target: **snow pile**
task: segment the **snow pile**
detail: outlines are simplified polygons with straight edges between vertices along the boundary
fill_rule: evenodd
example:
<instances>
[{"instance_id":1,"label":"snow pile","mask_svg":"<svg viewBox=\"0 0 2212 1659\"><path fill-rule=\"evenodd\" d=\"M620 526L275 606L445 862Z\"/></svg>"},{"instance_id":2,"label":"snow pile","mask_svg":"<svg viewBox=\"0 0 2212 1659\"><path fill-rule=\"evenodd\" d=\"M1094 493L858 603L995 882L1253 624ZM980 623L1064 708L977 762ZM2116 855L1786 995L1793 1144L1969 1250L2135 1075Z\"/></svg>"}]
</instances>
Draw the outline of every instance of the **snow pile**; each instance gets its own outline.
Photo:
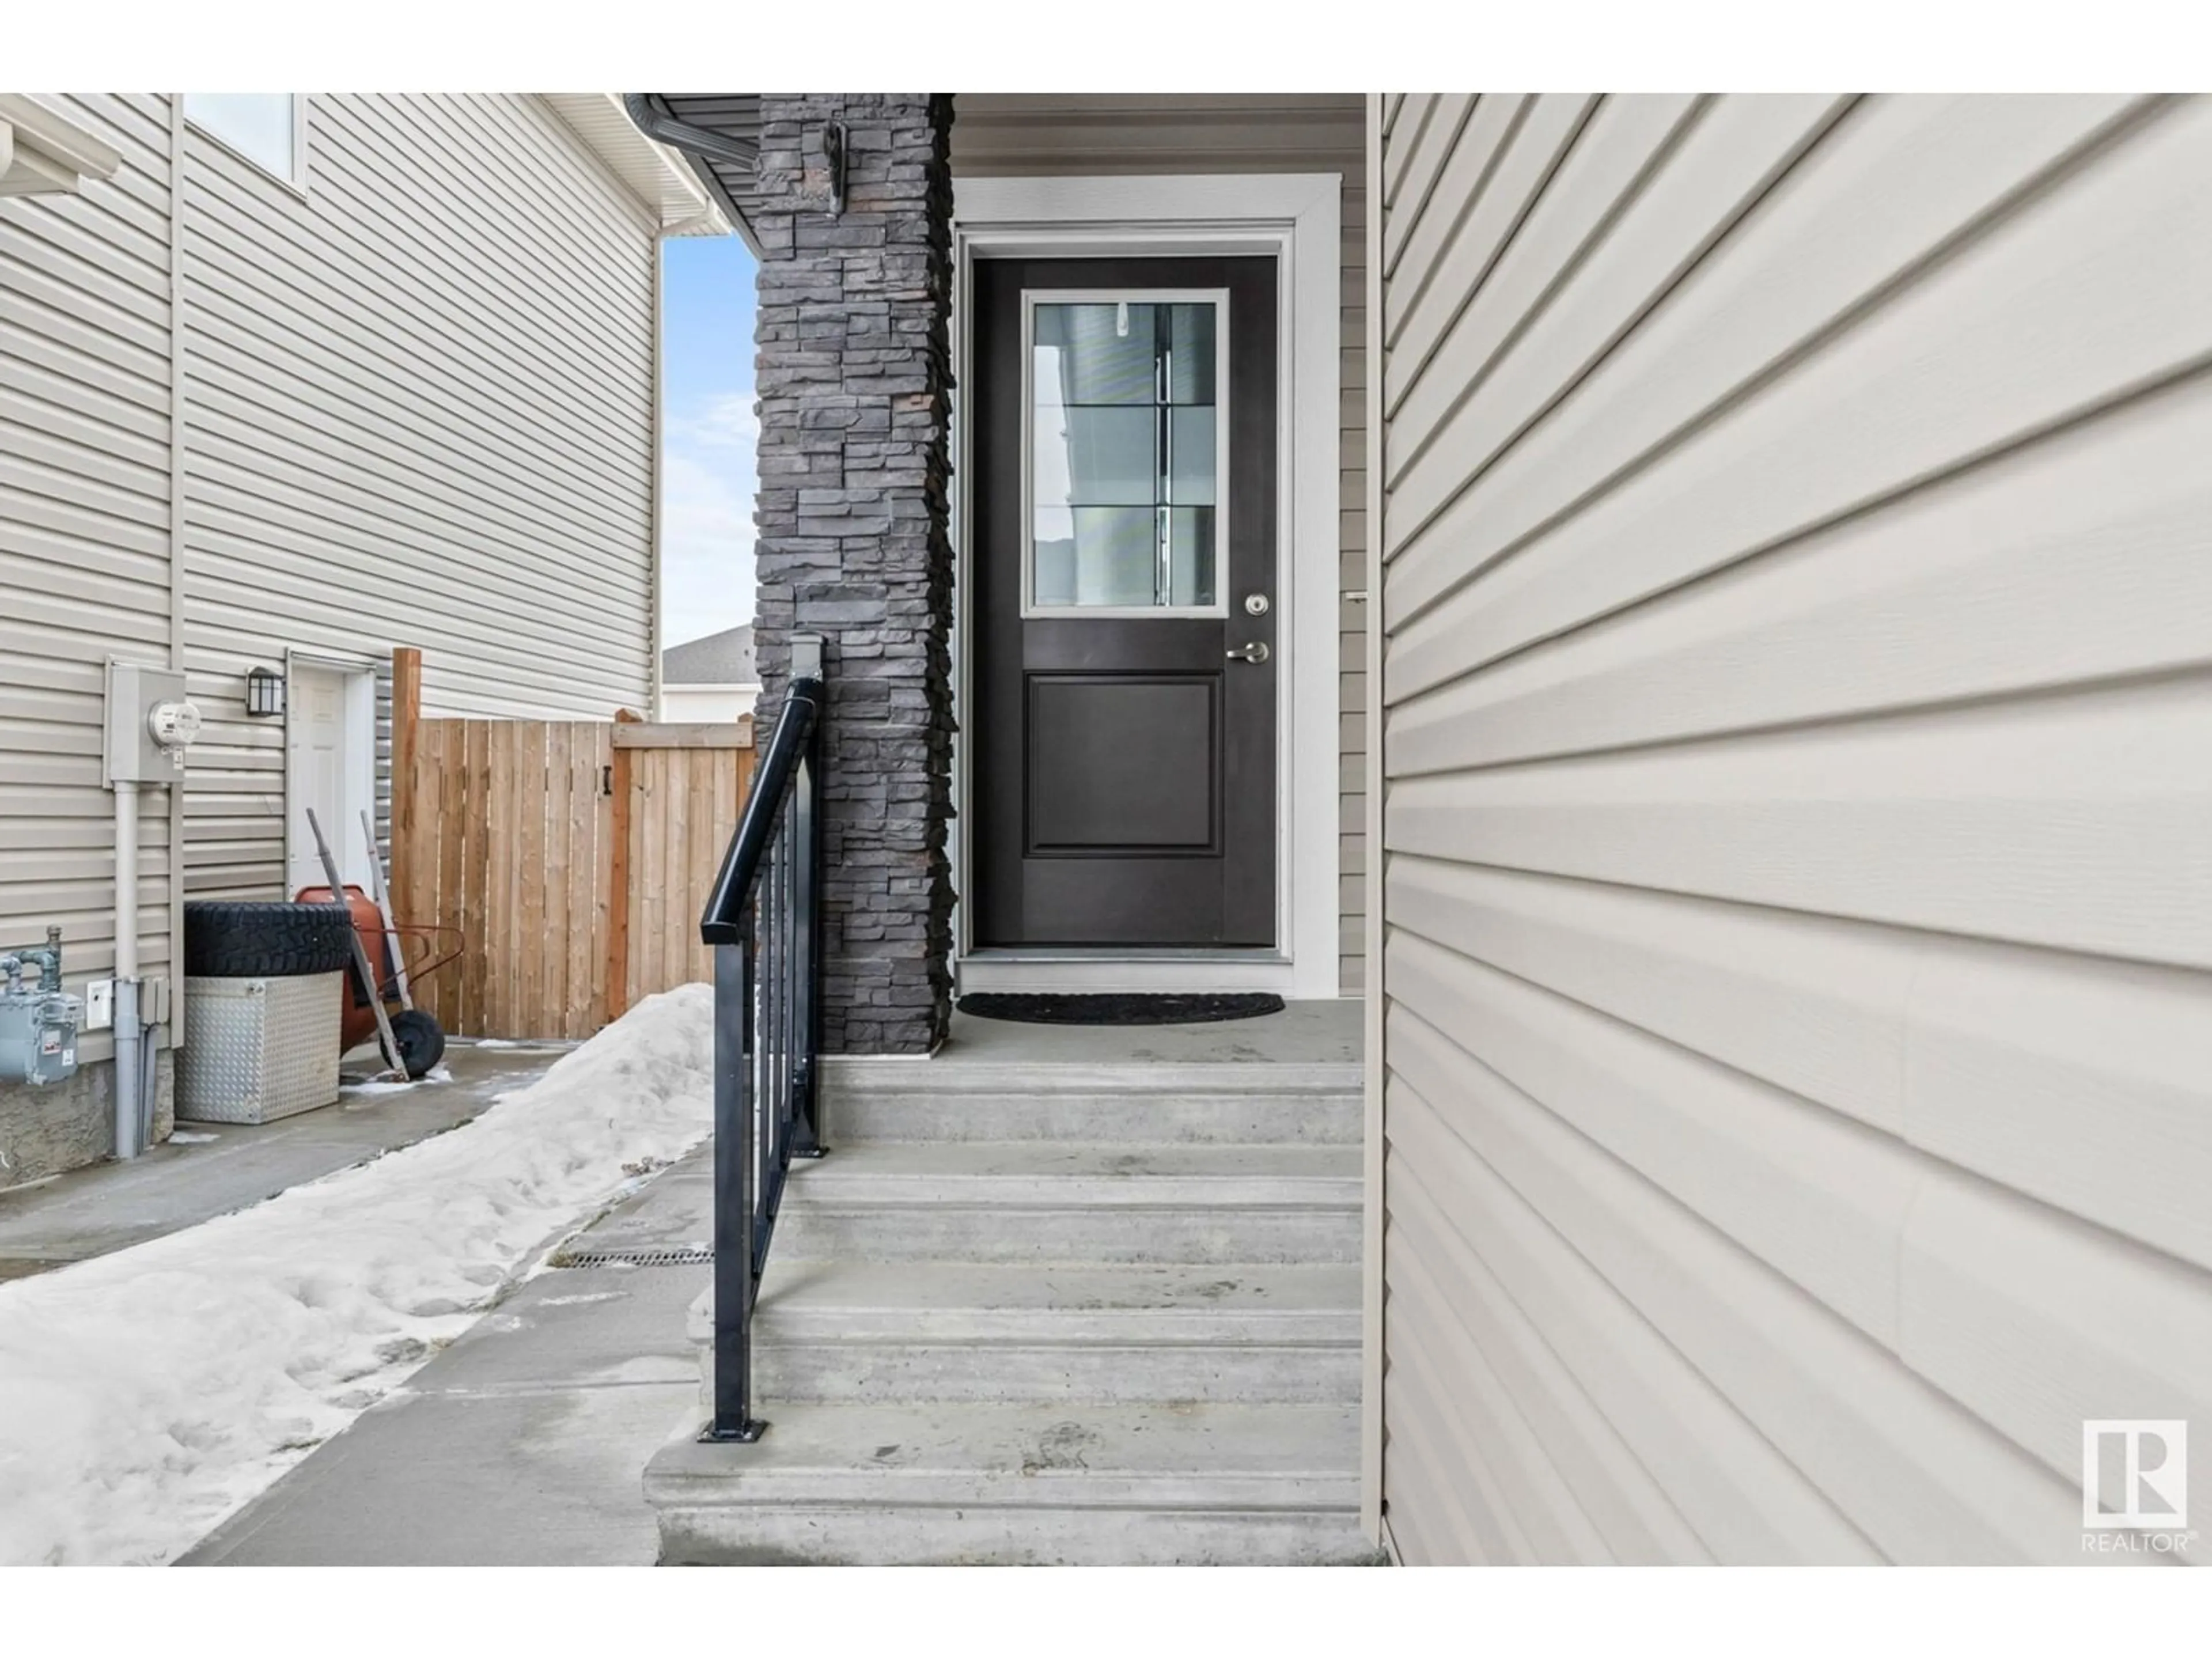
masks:
<instances>
[{"instance_id":1,"label":"snow pile","mask_svg":"<svg viewBox=\"0 0 2212 1659\"><path fill-rule=\"evenodd\" d=\"M161 1562L179 1553L464 1330L522 1265L641 1176L702 1140L711 1126L712 993L696 984L653 998L465 1127L188 1231L0 1289L0 1563Z\"/></svg>"}]
</instances>

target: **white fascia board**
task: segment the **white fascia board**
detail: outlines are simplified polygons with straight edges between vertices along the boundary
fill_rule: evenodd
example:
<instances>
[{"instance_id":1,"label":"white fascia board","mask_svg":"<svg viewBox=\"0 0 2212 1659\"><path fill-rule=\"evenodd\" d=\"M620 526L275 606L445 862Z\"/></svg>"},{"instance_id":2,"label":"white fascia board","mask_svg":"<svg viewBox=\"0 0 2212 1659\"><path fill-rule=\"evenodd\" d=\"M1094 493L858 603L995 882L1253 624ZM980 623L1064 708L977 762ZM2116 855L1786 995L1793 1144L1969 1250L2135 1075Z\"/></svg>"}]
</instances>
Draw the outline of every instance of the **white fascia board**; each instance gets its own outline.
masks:
<instances>
[{"instance_id":1,"label":"white fascia board","mask_svg":"<svg viewBox=\"0 0 2212 1659\"><path fill-rule=\"evenodd\" d=\"M120 167L121 153L69 117L27 94L0 94L0 197L59 192L76 193L88 180L105 180Z\"/></svg>"},{"instance_id":2,"label":"white fascia board","mask_svg":"<svg viewBox=\"0 0 2212 1659\"><path fill-rule=\"evenodd\" d=\"M733 228L726 216L681 155L641 134L629 118L618 94L611 93L549 94L538 94L622 181L658 212L663 236L710 236L731 234Z\"/></svg>"}]
</instances>

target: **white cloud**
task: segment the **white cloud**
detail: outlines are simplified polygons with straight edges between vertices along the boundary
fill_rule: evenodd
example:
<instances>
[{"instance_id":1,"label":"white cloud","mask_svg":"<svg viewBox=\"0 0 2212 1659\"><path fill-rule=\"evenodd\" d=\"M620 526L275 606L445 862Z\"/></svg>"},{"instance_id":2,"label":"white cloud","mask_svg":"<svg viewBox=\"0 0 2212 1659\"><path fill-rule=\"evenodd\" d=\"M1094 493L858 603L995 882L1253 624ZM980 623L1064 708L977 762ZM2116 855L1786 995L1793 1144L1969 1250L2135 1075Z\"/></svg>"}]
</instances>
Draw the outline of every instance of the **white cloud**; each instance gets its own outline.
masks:
<instances>
[{"instance_id":1,"label":"white cloud","mask_svg":"<svg viewBox=\"0 0 2212 1659\"><path fill-rule=\"evenodd\" d=\"M741 450L750 459L757 447L760 429L752 393L748 391L717 394L701 400L692 414L672 418L669 423L671 445L718 451Z\"/></svg>"},{"instance_id":2,"label":"white cloud","mask_svg":"<svg viewBox=\"0 0 2212 1659\"><path fill-rule=\"evenodd\" d=\"M750 443L740 459L680 443L672 427L663 464L663 638L671 646L752 620L755 599L753 498L756 483Z\"/></svg>"},{"instance_id":3,"label":"white cloud","mask_svg":"<svg viewBox=\"0 0 2212 1659\"><path fill-rule=\"evenodd\" d=\"M758 423L750 386L685 398L668 412L663 440L664 578L662 611L664 643L678 643L752 620L755 601L754 526Z\"/></svg>"}]
</instances>

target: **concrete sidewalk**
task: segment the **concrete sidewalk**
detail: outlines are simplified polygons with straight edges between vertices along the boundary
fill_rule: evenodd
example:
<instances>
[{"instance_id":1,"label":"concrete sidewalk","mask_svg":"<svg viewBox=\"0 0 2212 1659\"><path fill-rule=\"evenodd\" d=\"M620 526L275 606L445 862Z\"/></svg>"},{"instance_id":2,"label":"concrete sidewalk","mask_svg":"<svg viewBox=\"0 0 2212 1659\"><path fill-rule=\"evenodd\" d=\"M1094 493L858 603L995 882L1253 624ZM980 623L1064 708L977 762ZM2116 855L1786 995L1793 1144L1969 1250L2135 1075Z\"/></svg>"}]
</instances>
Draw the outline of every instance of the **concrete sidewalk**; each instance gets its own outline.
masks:
<instances>
[{"instance_id":1,"label":"concrete sidewalk","mask_svg":"<svg viewBox=\"0 0 2212 1659\"><path fill-rule=\"evenodd\" d=\"M96 1164L22 1188L0 1190L0 1280L29 1276L178 1231L466 1123L504 1094L530 1085L574 1045L567 1043L477 1045L456 1040L444 1062L453 1077L407 1088L347 1088L334 1104L263 1126L181 1123L179 1135L131 1161Z\"/></svg>"},{"instance_id":2,"label":"concrete sidewalk","mask_svg":"<svg viewBox=\"0 0 2212 1659\"><path fill-rule=\"evenodd\" d=\"M658 1554L657 1528L641 1490L643 1466L675 1430L697 1419L697 1362L685 1336L686 1309L706 1286L712 1267L695 1262L673 1266L554 1267L526 1282L408 1382L200 1542L179 1565L652 1565ZM712 1232L707 1152L678 1164L556 1253L681 1251L701 1246Z\"/></svg>"}]
</instances>

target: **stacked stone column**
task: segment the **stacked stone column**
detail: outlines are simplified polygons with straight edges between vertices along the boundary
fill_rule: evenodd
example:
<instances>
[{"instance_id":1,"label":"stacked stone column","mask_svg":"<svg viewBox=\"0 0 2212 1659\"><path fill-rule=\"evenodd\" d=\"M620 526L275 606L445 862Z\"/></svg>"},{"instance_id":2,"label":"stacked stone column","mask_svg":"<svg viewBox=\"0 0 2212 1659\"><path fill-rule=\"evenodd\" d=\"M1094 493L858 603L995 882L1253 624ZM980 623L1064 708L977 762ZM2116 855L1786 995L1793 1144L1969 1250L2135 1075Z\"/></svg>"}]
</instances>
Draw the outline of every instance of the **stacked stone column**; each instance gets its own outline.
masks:
<instances>
[{"instance_id":1,"label":"stacked stone column","mask_svg":"<svg viewBox=\"0 0 2212 1659\"><path fill-rule=\"evenodd\" d=\"M761 242L757 367L760 416L757 640L764 687L758 726L764 744L781 702L794 633L823 636L829 696L825 731L826 1050L835 1053L923 1054L942 1040L949 1015L951 886L945 839L951 811L951 560L948 525L951 187L948 156L951 101L945 94L763 94L757 234ZM842 211L835 213L827 133L842 126L845 165Z\"/></svg>"}]
</instances>

